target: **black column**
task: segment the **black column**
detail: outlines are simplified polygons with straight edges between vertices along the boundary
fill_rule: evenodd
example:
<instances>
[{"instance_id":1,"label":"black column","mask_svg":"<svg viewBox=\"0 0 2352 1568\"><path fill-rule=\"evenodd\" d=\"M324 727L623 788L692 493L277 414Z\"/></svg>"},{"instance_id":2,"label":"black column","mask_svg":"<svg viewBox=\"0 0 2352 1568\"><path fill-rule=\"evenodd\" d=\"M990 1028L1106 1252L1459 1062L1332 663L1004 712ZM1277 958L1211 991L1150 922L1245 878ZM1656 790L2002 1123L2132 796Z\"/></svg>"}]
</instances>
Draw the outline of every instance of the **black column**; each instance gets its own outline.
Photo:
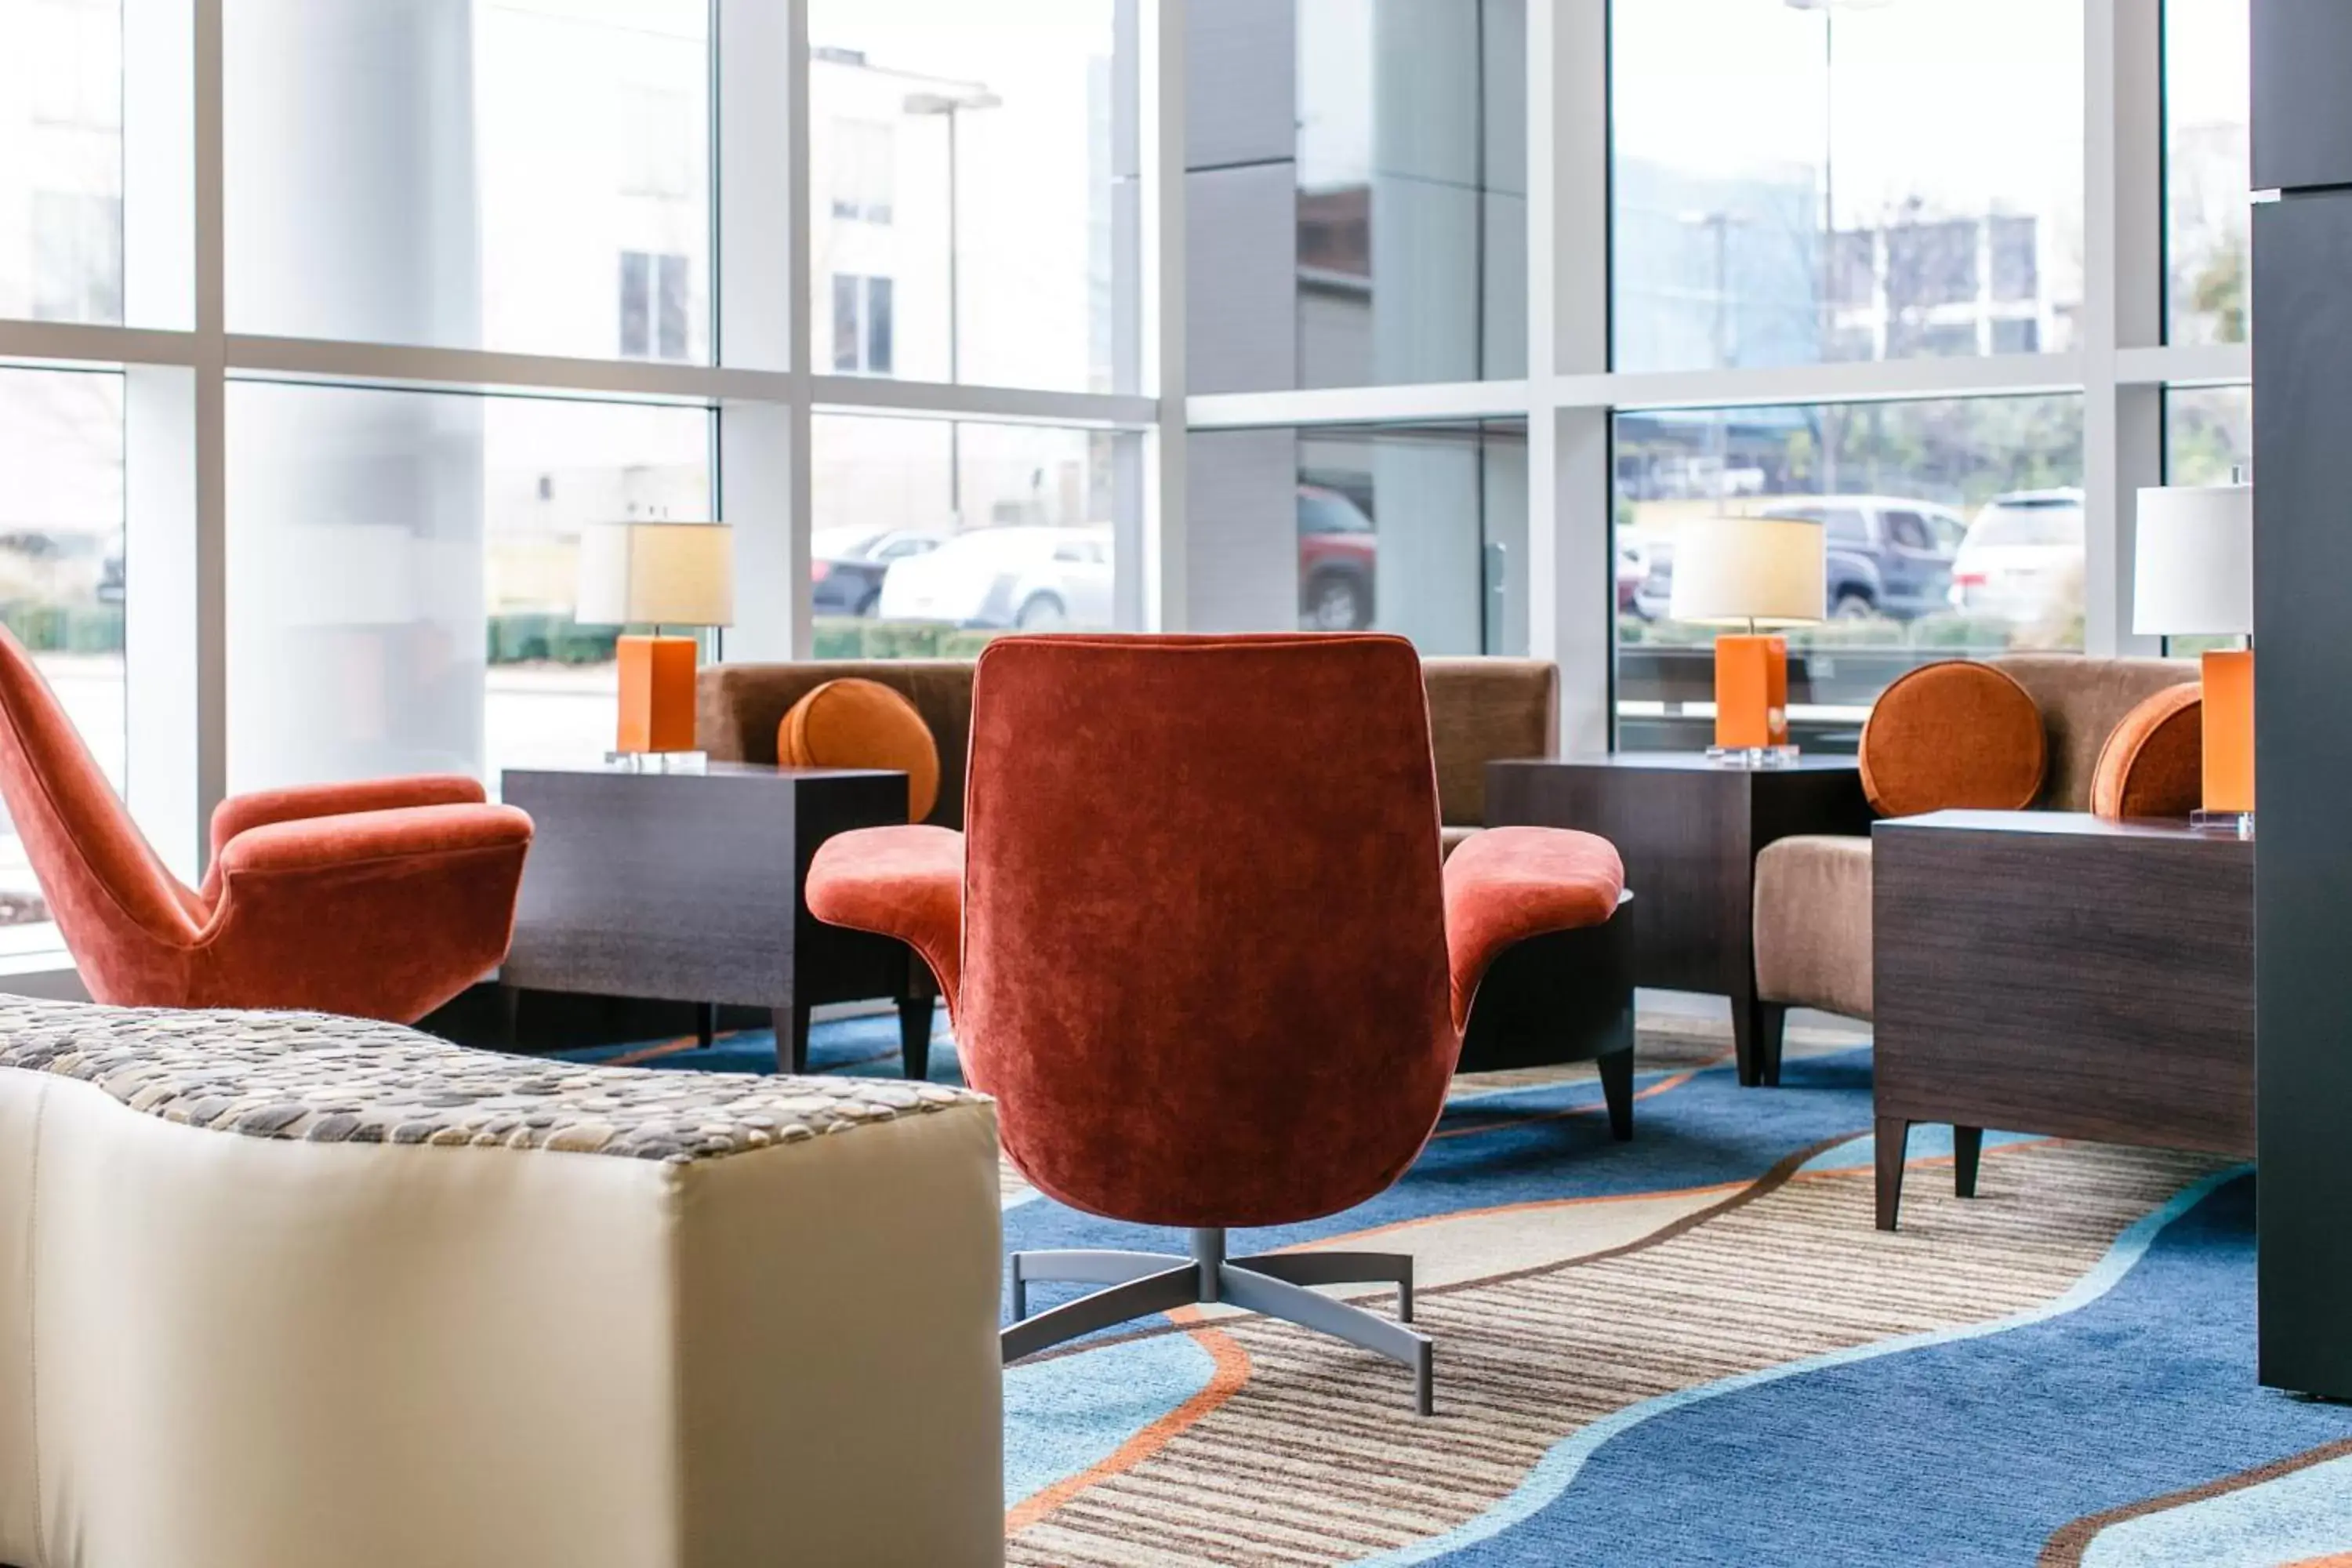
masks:
<instances>
[{"instance_id":1,"label":"black column","mask_svg":"<svg viewBox=\"0 0 2352 1568\"><path fill-rule=\"evenodd\" d=\"M2253 210L2254 431L2259 820L2257 905L2260 1379L2270 1385L2352 1399L2352 5L2344 0L2252 0L2252 185L2282 196Z\"/></svg>"}]
</instances>

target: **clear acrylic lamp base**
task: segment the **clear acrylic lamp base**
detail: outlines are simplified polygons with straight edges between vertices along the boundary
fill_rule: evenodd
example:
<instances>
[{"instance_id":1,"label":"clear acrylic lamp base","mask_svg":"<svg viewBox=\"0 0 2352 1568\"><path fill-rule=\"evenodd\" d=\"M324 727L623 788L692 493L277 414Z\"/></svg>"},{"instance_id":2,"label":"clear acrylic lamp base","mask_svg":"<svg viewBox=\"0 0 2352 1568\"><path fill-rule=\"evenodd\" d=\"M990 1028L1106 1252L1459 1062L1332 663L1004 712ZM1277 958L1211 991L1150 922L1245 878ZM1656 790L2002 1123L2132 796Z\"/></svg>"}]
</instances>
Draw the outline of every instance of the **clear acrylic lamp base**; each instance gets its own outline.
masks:
<instances>
[{"instance_id":1,"label":"clear acrylic lamp base","mask_svg":"<svg viewBox=\"0 0 2352 1568\"><path fill-rule=\"evenodd\" d=\"M2255 836L2255 813L2249 811L2199 809L2191 813L2190 825L2196 831L2252 840Z\"/></svg>"},{"instance_id":2,"label":"clear acrylic lamp base","mask_svg":"<svg viewBox=\"0 0 2352 1568\"><path fill-rule=\"evenodd\" d=\"M699 750L673 752L606 752L604 760L607 765L616 771L648 773L702 773L708 771L708 752Z\"/></svg>"},{"instance_id":3,"label":"clear acrylic lamp base","mask_svg":"<svg viewBox=\"0 0 2352 1568\"><path fill-rule=\"evenodd\" d=\"M1711 762L1724 767L1757 770L1793 767L1799 760L1800 748L1793 744L1733 747L1714 745L1707 748L1706 755Z\"/></svg>"}]
</instances>

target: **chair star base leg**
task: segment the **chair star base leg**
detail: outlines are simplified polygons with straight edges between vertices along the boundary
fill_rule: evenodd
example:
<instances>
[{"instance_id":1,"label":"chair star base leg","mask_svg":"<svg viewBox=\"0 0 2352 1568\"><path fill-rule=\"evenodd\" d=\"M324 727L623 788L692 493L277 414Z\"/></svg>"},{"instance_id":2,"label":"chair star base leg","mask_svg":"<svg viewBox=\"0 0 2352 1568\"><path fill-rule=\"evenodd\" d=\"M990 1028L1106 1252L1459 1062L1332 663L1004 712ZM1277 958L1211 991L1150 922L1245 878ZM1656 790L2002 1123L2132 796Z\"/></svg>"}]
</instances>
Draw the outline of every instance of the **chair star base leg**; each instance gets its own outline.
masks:
<instances>
[{"instance_id":1,"label":"chair star base leg","mask_svg":"<svg viewBox=\"0 0 2352 1568\"><path fill-rule=\"evenodd\" d=\"M1412 1260L1409 1256L1357 1252L1297 1252L1225 1259L1221 1230L1196 1231L1192 1258L1144 1252L1098 1250L1015 1253L1009 1261L1013 1323L1001 1333L1002 1356L1007 1363L1105 1328L1181 1306L1221 1301L1325 1333L1399 1362L1414 1372L1416 1409L1425 1416L1433 1411L1433 1341L1408 1326L1412 1317ZM1311 1286L1391 1282L1399 1288L1399 1322L1317 1292ZM1032 1318L1027 1315L1027 1286L1037 1280L1101 1283L1108 1287Z\"/></svg>"}]
</instances>

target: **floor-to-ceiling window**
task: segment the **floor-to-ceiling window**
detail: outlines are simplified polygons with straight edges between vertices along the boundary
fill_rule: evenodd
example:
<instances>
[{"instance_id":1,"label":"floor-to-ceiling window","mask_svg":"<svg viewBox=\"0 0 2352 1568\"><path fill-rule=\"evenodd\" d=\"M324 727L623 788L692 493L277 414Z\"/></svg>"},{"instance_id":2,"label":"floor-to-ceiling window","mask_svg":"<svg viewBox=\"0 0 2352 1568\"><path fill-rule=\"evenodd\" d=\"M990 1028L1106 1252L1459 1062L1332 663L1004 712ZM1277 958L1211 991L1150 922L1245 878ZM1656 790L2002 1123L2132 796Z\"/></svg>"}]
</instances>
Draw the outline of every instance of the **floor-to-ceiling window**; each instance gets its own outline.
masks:
<instances>
[{"instance_id":1,"label":"floor-to-ceiling window","mask_svg":"<svg viewBox=\"0 0 2352 1568\"><path fill-rule=\"evenodd\" d=\"M1817 516L1832 540L1827 624L1797 635L1806 742L1843 745L1885 680L1927 658L2023 649L2155 652L2128 619L2131 498L2140 485L2222 479L2247 458L2246 0L0 0L0 621L28 646L168 860L195 870L205 807L226 789L417 766L477 771L597 752L611 721L613 628L572 616L577 532L594 520L719 515L738 529L739 605L719 658L961 656L1022 627L1390 628L1433 653L1532 654L1561 664L1566 745L1700 743L1708 631L1669 615L1678 523L1718 512ZM0 853L0 915L42 942L29 874Z\"/></svg>"}]
</instances>

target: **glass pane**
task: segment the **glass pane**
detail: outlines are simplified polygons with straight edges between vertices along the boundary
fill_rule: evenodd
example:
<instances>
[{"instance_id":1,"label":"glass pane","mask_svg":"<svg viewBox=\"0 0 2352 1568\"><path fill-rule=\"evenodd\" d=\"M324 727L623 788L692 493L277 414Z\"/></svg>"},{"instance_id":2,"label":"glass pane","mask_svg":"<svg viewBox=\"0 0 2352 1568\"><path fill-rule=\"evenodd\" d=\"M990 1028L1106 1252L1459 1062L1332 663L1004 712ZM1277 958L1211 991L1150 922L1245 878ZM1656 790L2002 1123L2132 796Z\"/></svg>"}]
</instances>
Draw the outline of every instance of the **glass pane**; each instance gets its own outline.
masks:
<instances>
[{"instance_id":1,"label":"glass pane","mask_svg":"<svg viewBox=\"0 0 2352 1568\"><path fill-rule=\"evenodd\" d=\"M1122 476L1140 457L1136 437L1107 432L870 416L819 416L814 420L813 592L816 658L969 657L1003 630L1108 629L1119 624L1115 532Z\"/></svg>"},{"instance_id":2,"label":"glass pane","mask_svg":"<svg viewBox=\"0 0 2352 1568\"><path fill-rule=\"evenodd\" d=\"M2252 458L2252 388L2246 385L2168 389L2166 394L2167 483L2179 485L2213 485L2231 482L2233 468L2251 468Z\"/></svg>"},{"instance_id":3,"label":"glass pane","mask_svg":"<svg viewBox=\"0 0 2352 1568\"><path fill-rule=\"evenodd\" d=\"M123 486L124 479L123 383L119 374L0 370L0 620L32 653L84 742L118 792L125 778ZM58 945L24 850L0 806L0 955Z\"/></svg>"},{"instance_id":4,"label":"glass pane","mask_svg":"<svg viewBox=\"0 0 2352 1568\"><path fill-rule=\"evenodd\" d=\"M2250 41L2248 0L2165 0L2165 76L2169 341L2185 344L2248 342L2250 188Z\"/></svg>"},{"instance_id":5,"label":"glass pane","mask_svg":"<svg viewBox=\"0 0 2352 1568\"><path fill-rule=\"evenodd\" d=\"M241 0L226 11L227 313L232 331L588 356L709 358L709 8L706 0Z\"/></svg>"},{"instance_id":6,"label":"glass pane","mask_svg":"<svg viewBox=\"0 0 2352 1568\"><path fill-rule=\"evenodd\" d=\"M230 736L231 788L437 770L475 773L494 784L502 767L596 759L612 745L615 723L614 627L574 625L578 534L588 521L710 516L709 415L702 409L235 382L228 407L230 700L239 716Z\"/></svg>"},{"instance_id":7,"label":"glass pane","mask_svg":"<svg viewBox=\"0 0 2352 1568\"><path fill-rule=\"evenodd\" d=\"M1188 174L1190 379L1195 392L1466 381L1526 374L1525 6L1515 0L1301 0L1292 5L1223 5L1192 18Z\"/></svg>"},{"instance_id":8,"label":"glass pane","mask_svg":"<svg viewBox=\"0 0 2352 1568\"><path fill-rule=\"evenodd\" d=\"M1528 478L1525 428L1513 421L1496 424L1193 432L1190 437L1191 610L1195 629L1218 631L1382 629L1408 636L1427 654L1525 653L1528 644L1525 580Z\"/></svg>"},{"instance_id":9,"label":"glass pane","mask_svg":"<svg viewBox=\"0 0 2352 1568\"><path fill-rule=\"evenodd\" d=\"M1635 372L2071 349L2083 293L2084 18L2081 0L1912 0L1866 6L1820 0L1642 0L1612 6L1616 366Z\"/></svg>"},{"instance_id":10,"label":"glass pane","mask_svg":"<svg viewBox=\"0 0 2352 1568\"><path fill-rule=\"evenodd\" d=\"M119 0L0 0L0 317L116 324L123 317L121 16Z\"/></svg>"},{"instance_id":11,"label":"glass pane","mask_svg":"<svg viewBox=\"0 0 2352 1568\"><path fill-rule=\"evenodd\" d=\"M972 6L960 0L811 0L812 289L818 321L834 318L836 367L912 379L1083 391L1132 390L1136 368L1119 336L1132 318L1134 179L1114 173L1113 121L1121 105L1132 114L1132 64L1114 46L1114 0L1029 0L1012 7ZM856 279L869 325L842 331L842 278ZM840 349L856 335L870 344L862 361Z\"/></svg>"},{"instance_id":12,"label":"glass pane","mask_svg":"<svg viewBox=\"0 0 2352 1568\"><path fill-rule=\"evenodd\" d=\"M1850 747L1876 693L1902 671L1936 659L2027 649L2081 649L2084 633L2083 410L2079 395L2045 395L1622 414L1615 421L1619 717L1623 745L1702 746L1711 738L1712 639L1721 628L1671 620L1677 528L1688 520L1724 515L1819 518L1829 526L1824 596L1828 622L1790 631L1790 720L1807 743Z\"/></svg>"}]
</instances>

